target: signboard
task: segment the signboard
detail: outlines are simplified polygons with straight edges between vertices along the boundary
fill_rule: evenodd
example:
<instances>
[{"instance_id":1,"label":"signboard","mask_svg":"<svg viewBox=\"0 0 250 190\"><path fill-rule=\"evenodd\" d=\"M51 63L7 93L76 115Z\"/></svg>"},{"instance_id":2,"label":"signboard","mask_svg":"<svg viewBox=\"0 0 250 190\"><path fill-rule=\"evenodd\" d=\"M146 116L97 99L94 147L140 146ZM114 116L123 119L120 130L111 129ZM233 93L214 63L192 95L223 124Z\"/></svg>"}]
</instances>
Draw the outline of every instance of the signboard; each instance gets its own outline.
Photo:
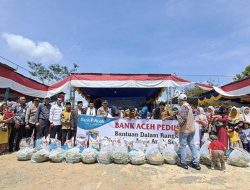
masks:
<instances>
[{"instance_id":1,"label":"signboard","mask_svg":"<svg viewBox=\"0 0 250 190\"><path fill-rule=\"evenodd\" d=\"M107 137L113 139L125 139L129 140L138 141L138 140L152 143L157 143L160 141L164 141L169 144L173 144L178 141L178 135L175 134L175 129L178 123L176 120L168 120L164 121L160 120L154 120L136 119L112 118L97 117L93 116L79 115L77 133L77 137L87 136L88 132L92 130L98 133L99 137Z\"/></svg>"}]
</instances>

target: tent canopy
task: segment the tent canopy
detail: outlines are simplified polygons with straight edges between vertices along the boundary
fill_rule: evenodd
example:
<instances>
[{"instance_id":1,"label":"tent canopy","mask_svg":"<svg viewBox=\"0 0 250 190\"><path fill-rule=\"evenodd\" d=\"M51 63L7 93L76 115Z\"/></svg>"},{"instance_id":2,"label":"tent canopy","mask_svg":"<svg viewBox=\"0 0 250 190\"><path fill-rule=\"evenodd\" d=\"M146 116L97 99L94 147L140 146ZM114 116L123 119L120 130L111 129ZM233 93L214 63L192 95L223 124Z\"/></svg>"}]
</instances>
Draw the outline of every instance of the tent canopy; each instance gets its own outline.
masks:
<instances>
[{"instance_id":1,"label":"tent canopy","mask_svg":"<svg viewBox=\"0 0 250 190\"><path fill-rule=\"evenodd\" d=\"M215 105L219 103L220 104L227 101L230 102L236 102L239 104L249 104L250 102L250 77L248 77L248 78L230 83L225 85L221 87L213 87L213 90L210 91L202 94L199 99L199 105Z\"/></svg>"},{"instance_id":2,"label":"tent canopy","mask_svg":"<svg viewBox=\"0 0 250 190\"><path fill-rule=\"evenodd\" d=\"M220 94L224 96L232 97L235 96L242 96L250 94L250 77L249 77L242 80L236 81L225 85L221 87L214 87L214 90Z\"/></svg>"},{"instance_id":3,"label":"tent canopy","mask_svg":"<svg viewBox=\"0 0 250 190\"><path fill-rule=\"evenodd\" d=\"M19 93L32 97L41 97L41 98L46 96L48 90L48 86L47 86L18 73L11 67L10 67L7 65L0 63L0 87L1 89L5 89L9 88Z\"/></svg>"},{"instance_id":4,"label":"tent canopy","mask_svg":"<svg viewBox=\"0 0 250 190\"><path fill-rule=\"evenodd\" d=\"M133 97L132 93L138 94L142 94L150 96L155 94L155 90L159 91L159 89L170 87L181 87L190 84L190 81L180 78L174 75L166 74L113 74L91 73L83 73L81 74L75 73L61 81L50 86L48 94L51 96L57 93L68 90L72 87L75 88L94 88L92 89L87 89L86 93L95 93L91 95L94 96L97 89L105 88L104 93L111 94L116 90L113 89L118 89L120 90L118 94L131 94Z\"/></svg>"}]
</instances>

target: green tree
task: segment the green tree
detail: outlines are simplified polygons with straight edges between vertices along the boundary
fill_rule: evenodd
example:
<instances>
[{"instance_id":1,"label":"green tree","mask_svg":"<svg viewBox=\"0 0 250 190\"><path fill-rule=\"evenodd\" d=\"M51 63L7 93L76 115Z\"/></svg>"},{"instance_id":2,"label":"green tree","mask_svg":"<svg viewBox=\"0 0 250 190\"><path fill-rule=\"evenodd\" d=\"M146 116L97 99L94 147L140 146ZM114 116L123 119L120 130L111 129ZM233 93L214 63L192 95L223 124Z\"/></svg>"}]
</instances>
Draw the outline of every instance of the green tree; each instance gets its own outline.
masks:
<instances>
[{"instance_id":1,"label":"green tree","mask_svg":"<svg viewBox=\"0 0 250 190\"><path fill-rule=\"evenodd\" d=\"M184 92L188 97L193 98L199 98L199 97L202 93L206 92L206 91L200 88L195 86L195 87L190 88L186 88L185 87Z\"/></svg>"},{"instance_id":2,"label":"green tree","mask_svg":"<svg viewBox=\"0 0 250 190\"><path fill-rule=\"evenodd\" d=\"M62 66L58 64L52 64L47 67L40 63L37 63L28 61L28 65L31 71L30 70L30 74L36 78L41 82L44 84L46 83L48 84L57 81L61 80L70 75L71 73L76 72L79 67L77 64L73 64L73 68L71 69L70 69L66 66Z\"/></svg>"},{"instance_id":3,"label":"green tree","mask_svg":"<svg viewBox=\"0 0 250 190\"><path fill-rule=\"evenodd\" d=\"M244 79L250 76L250 63L241 74L236 74L234 78L235 81Z\"/></svg>"}]
</instances>

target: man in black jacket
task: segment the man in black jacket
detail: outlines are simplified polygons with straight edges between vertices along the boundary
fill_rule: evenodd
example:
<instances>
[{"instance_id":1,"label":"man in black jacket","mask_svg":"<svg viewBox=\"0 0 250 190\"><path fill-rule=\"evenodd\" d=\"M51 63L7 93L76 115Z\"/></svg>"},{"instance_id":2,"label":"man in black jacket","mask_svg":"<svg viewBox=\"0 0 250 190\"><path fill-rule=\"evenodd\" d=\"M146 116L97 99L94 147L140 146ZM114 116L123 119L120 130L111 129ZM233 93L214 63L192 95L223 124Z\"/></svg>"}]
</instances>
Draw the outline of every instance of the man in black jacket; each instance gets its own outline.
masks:
<instances>
[{"instance_id":1,"label":"man in black jacket","mask_svg":"<svg viewBox=\"0 0 250 190\"><path fill-rule=\"evenodd\" d=\"M44 103L41 103L38 107L36 113L35 121L36 121L37 133L37 139L42 138L43 136L47 137L49 133L50 124L49 117L50 110L51 108L50 99L49 97L45 97Z\"/></svg>"}]
</instances>

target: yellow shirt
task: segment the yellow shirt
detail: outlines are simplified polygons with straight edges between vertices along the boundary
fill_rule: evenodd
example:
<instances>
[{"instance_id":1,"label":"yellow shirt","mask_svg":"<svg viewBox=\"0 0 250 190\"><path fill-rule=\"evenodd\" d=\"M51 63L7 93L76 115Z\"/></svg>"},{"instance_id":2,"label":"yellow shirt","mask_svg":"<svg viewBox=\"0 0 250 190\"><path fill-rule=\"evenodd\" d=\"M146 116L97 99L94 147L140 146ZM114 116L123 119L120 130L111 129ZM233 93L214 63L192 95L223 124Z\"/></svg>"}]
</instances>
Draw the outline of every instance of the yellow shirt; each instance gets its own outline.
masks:
<instances>
[{"instance_id":1,"label":"yellow shirt","mask_svg":"<svg viewBox=\"0 0 250 190\"><path fill-rule=\"evenodd\" d=\"M8 142L8 129L7 127L7 131L2 131L0 128L0 144L7 144ZM1 113L0 115L0 121L4 120L3 119L3 115ZM3 125L3 123L0 123L0 125Z\"/></svg>"},{"instance_id":2,"label":"yellow shirt","mask_svg":"<svg viewBox=\"0 0 250 190\"><path fill-rule=\"evenodd\" d=\"M229 132L230 142L235 142L240 141L239 134L235 131L231 132Z\"/></svg>"},{"instance_id":3,"label":"yellow shirt","mask_svg":"<svg viewBox=\"0 0 250 190\"><path fill-rule=\"evenodd\" d=\"M62 116L62 121L61 119L62 125L62 129L70 129L70 123L71 111L65 111L67 110L63 111Z\"/></svg>"}]
</instances>

